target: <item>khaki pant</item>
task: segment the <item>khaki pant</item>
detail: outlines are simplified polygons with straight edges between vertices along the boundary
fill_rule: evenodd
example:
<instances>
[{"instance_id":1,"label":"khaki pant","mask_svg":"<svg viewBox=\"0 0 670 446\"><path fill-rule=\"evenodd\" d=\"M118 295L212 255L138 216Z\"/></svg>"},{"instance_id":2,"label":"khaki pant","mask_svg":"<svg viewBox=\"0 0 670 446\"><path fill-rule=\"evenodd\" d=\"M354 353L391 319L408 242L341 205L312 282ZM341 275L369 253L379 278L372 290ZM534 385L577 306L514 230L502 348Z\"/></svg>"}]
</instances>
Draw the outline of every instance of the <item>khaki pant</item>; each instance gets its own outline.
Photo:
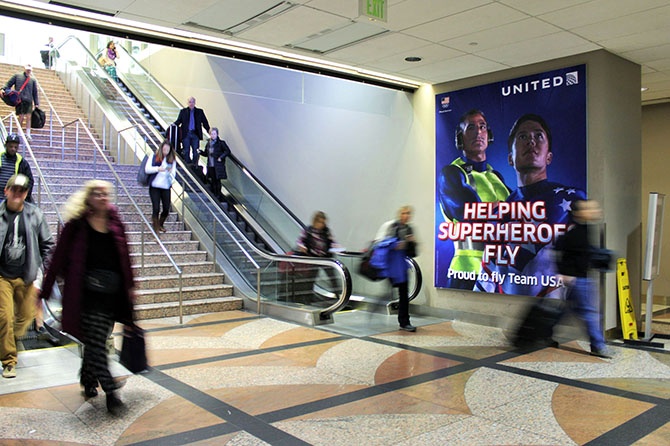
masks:
<instances>
[{"instance_id":1,"label":"khaki pant","mask_svg":"<svg viewBox=\"0 0 670 446\"><path fill-rule=\"evenodd\" d=\"M17 364L17 357L16 338L24 335L33 319L35 310L33 285L26 286L22 278L12 279L7 279L0 276L0 358L3 367Z\"/></svg>"}]
</instances>

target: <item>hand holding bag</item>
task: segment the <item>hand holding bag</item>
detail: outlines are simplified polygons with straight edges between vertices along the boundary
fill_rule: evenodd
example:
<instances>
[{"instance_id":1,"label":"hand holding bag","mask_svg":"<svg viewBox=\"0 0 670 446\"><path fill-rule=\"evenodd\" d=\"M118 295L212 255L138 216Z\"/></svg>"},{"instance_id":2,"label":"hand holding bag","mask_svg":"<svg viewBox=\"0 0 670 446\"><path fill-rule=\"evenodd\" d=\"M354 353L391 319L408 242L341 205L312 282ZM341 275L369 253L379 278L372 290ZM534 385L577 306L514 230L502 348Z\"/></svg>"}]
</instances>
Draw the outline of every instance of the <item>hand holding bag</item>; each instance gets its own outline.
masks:
<instances>
[{"instance_id":1,"label":"hand holding bag","mask_svg":"<svg viewBox=\"0 0 670 446\"><path fill-rule=\"evenodd\" d=\"M135 374L140 373L146 370L148 366L146 352L145 338L143 329L134 324L124 326L123 341L119 361L126 369Z\"/></svg>"}]
</instances>

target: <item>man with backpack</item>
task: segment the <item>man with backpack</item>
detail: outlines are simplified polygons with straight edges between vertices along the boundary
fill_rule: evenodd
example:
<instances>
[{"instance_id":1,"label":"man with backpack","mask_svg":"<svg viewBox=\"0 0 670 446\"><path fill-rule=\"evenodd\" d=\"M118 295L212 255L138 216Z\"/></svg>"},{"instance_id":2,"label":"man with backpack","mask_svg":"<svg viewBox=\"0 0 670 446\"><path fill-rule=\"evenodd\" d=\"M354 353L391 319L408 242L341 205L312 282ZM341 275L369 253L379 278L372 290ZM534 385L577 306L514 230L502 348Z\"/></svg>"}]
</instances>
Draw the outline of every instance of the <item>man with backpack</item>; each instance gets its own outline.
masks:
<instances>
[{"instance_id":1,"label":"man with backpack","mask_svg":"<svg viewBox=\"0 0 670 446\"><path fill-rule=\"evenodd\" d=\"M32 65L25 65L23 73L17 73L11 77L0 92L0 97L4 97L10 93L12 86L19 95L19 101L15 106L15 111L21 126L25 126L26 139L31 142L31 116L33 109L33 105L37 108L39 104L38 90L37 83L32 76Z\"/></svg>"}]
</instances>

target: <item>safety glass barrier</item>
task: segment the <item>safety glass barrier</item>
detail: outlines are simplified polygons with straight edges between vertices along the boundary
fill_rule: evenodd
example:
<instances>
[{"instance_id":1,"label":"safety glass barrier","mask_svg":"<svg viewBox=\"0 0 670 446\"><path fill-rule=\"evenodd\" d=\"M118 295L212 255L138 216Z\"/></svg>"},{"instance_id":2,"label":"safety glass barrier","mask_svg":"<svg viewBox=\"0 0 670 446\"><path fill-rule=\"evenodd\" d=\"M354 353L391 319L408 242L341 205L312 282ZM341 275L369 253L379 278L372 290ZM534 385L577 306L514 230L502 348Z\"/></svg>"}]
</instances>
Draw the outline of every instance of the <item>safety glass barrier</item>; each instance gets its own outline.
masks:
<instances>
[{"instance_id":1,"label":"safety glass barrier","mask_svg":"<svg viewBox=\"0 0 670 446\"><path fill-rule=\"evenodd\" d=\"M248 286L257 292L263 302L274 302L289 306L299 306L317 310L327 310L333 312L347 304L350 287L349 275L339 261L299 256L291 257L267 252L263 241L255 238L255 233L245 233L245 222L236 223L221 216L221 212L225 206L215 202L208 193L201 189L200 185L183 175L178 174L178 181L183 191L180 204L183 208L182 212L186 219L192 218L198 222L198 230L204 232L208 238L214 242L211 248L213 255L225 257L226 261L233 265Z\"/></svg>"},{"instance_id":2,"label":"safety glass barrier","mask_svg":"<svg viewBox=\"0 0 670 446\"><path fill-rule=\"evenodd\" d=\"M292 251L302 230L302 226L293 215L288 212L285 207L242 166L234 161L226 164L228 178L224 182L224 186L235 201L240 204L248 214L262 225L264 229L285 252Z\"/></svg>"}]
</instances>

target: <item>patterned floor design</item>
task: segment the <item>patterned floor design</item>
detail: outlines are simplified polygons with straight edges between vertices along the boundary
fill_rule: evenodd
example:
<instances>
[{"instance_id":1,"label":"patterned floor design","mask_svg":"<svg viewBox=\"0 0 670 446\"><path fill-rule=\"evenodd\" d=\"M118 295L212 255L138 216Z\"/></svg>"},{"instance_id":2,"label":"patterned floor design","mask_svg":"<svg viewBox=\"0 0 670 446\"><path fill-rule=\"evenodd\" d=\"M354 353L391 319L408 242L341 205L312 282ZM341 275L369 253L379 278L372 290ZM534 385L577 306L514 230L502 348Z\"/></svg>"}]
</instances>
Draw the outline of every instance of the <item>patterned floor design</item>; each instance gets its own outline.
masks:
<instances>
[{"instance_id":1,"label":"patterned floor design","mask_svg":"<svg viewBox=\"0 0 670 446\"><path fill-rule=\"evenodd\" d=\"M114 417L105 410L105 394L86 400L76 379L79 361L75 348L58 348L20 352L17 379L0 379L0 444L12 446L65 445L322 445L333 446L359 444L372 445L670 445L670 354L611 345L612 360L588 356L588 342L574 340L562 343L559 348L545 348L523 354L511 349L502 330L458 322L433 319L421 321L417 333L395 331L391 318L386 332L354 337L327 329L306 327L239 311L212 314L191 319L181 326L171 319L146 321L141 324L146 330L150 369L146 374L129 375L120 395L126 405L123 414ZM113 375L122 376L129 373L112 359Z\"/></svg>"}]
</instances>

